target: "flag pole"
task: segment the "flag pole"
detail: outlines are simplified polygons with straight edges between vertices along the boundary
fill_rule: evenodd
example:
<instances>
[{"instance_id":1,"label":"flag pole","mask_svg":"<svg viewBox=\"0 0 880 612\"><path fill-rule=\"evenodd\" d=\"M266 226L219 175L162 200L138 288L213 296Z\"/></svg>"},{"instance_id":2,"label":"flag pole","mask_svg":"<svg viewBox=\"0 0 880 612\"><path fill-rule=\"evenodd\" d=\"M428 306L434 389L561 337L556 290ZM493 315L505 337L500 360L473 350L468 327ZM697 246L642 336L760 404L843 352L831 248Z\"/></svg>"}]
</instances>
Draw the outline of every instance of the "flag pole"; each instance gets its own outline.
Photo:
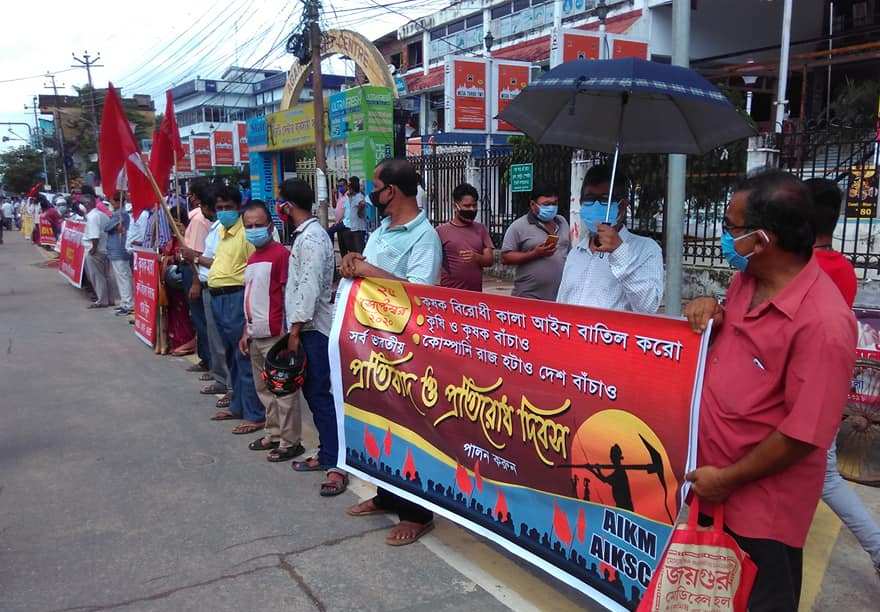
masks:
<instances>
[{"instance_id":1,"label":"flag pole","mask_svg":"<svg viewBox=\"0 0 880 612\"><path fill-rule=\"evenodd\" d=\"M174 219L167 205L164 200L164 197L148 165L144 164L144 171L163 210L169 221L171 229L181 246L185 245L184 238L176 224Z\"/></svg>"}]
</instances>

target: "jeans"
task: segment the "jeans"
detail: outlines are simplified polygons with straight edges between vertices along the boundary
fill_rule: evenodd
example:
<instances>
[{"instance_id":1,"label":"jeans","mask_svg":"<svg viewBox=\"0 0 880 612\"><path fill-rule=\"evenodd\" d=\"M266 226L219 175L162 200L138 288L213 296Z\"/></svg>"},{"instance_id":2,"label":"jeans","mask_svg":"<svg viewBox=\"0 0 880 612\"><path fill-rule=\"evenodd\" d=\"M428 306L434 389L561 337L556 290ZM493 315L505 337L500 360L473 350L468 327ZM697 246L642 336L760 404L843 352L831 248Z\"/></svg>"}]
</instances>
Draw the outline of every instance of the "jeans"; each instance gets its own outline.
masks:
<instances>
[{"instance_id":1,"label":"jeans","mask_svg":"<svg viewBox=\"0 0 880 612\"><path fill-rule=\"evenodd\" d=\"M244 289L232 293L211 296L211 305L215 323L223 345L227 366L232 383L233 397L229 412L235 416L250 422L265 422L265 410L256 393L250 358L239 350L239 344L245 324L244 305Z\"/></svg>"},{"instance_id":2,"label":"jeans","mask_svg":"<svg viewBox=\"0 0 880 612\"><path fill-rule=\"evenodd\" d=\"M855 492L842 478L837 467L836 440L828 450L825 479L822 495L822 499L835 513L856 538L862 547L870 556L875 567L880 568L880 528L863 504L861 500Z\"/></svg>"},{"instance_id":3,"label":"jeans","mask_svg":"<svg viewBox=\"0 0 880 612\"><path fill-rule=\"evenodd\" d=\"M210 356L210 368L215 382L225 385L229 389L232 385L226 362L224 346L214 319L211 303L211 296L206 285L202 284L202 292L203 310L205 317Z\"/></svg>"},{"instance_id":4,"label":"jeans","mask_svg":"<svg viewBox=\"0 0 880 612\"><path fill-rule=\"evenodd\" d=\"M195 273L192 266L183 264L180 268L183 278L183 291L186 296L191 319L196 330L197 350L197 354L200 360L210 369L211 360L209 338L208 340L207 323L203 300L200 298L196 300L189 300L188 296L192 285Z\"/></svg>"},{"instance_id":5,"label":"jeans","mask_svg":"<svg viewBox=\"0 0 880 612\"><path fill-rule=\"evenodd\" d=\"M312 413L314 422L319 436L319 451L317 457L322 467L327 468L337 466L338 443L337 421L333 397L331 392L330 369L328 350L328 337L320 332L312 330L300 333L301 343L307 359L306 375L302 391Z\"/></svg>"}]
</instances>

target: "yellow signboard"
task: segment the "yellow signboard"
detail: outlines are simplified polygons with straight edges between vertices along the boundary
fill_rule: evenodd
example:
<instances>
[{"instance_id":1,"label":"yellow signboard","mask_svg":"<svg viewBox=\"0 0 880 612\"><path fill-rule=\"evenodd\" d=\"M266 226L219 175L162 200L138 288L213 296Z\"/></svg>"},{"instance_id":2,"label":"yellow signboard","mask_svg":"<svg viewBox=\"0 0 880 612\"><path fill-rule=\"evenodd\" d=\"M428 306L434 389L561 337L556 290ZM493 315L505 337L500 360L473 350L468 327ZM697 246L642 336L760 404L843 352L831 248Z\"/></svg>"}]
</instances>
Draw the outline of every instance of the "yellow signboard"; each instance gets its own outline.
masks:
<instances>
[{"instance_id":1,"label":"yellow signboard","mask_svg":"<svg viewBox=\"0 0 880 612\"><path fill-rule=\"evenodd\" d=\"M310 104L300 104L288 110L272 113L264 117L259 117L252 119L248 122L248 137L250 150L258 152L267 151L274 151L314 145L314 106ZM329 138L328 128L325 121L325 138Z\"/></svg>"}]
</instances>

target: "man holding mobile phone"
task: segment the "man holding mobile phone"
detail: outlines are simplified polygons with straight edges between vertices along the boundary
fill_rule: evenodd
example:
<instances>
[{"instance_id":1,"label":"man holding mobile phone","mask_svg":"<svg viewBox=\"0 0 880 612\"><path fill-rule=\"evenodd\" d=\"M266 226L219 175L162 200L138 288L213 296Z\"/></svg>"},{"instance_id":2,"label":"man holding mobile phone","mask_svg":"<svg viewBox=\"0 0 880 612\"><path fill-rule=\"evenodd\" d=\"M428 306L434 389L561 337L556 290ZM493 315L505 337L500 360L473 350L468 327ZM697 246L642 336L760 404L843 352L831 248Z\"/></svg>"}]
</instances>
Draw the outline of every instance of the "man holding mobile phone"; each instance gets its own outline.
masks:
<instances>
[{"instance_id":1,"label":"man holding mobile phone","mask_svg":"<svg viewBox=\"0 0 880 612\"><path fill-rule=\"evenodd\" d=\"M558 188L536 181L531 194L529 211L510 225L505 234L502 245L502 262L506 265L517 267L512 296L555 301L570 246L569 226L565 219L558 214Z\"/></svg>"}]
</instances>

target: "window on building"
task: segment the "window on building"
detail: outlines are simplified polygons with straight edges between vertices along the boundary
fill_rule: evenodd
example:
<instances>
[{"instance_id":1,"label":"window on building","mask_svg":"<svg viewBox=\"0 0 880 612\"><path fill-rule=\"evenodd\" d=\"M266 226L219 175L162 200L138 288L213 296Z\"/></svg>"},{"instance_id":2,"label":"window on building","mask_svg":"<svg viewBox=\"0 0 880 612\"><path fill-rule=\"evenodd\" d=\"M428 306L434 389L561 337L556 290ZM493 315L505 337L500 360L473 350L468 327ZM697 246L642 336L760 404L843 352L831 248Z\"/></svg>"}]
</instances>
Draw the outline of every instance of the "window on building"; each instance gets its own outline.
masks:
<instances>
[{"instance_id":1,"label":"window on building","mask_svg":"<svg viewBox=\"0 0 880 612\"><path fill-rule=\"evenodd\" d=\"M507 15L511 13L511 5L512 4L508 3L503 5L491 8L491 15L492 19L496 19Z\"/></svg>"},{"instance_id":2,"label":"window on building","mask_svg":"<svg viewBox=\"0 0 880 612\"><path fill-rule=\"evenodd\" d=\"M430 38L434 39L438 39L443 38L446 34L446 26L441 26L430 30Z\"/></svg>"},{"instance_id":3,"label":"window on building","mask_svg":"<svg viewBox=\"0 0 880 612\"><path fill-rule=\"evenodd\" d=\"M447 34L452 34L464 30L464 20L458 20L447 25Z\"/></svg>"},{"instance_id":4,"label":"window on building","mask_svg":"<svg viewBox=\"0 0 880 612\"><path fill-rule=\"evenodd\" d=\"M513 0L513 12L517 12L525 9L530 7L530 0Z\"/></svg>"},{"instance_id":5,"label":"window on building","mask_svg":"<svg viewBox=\"0 0 880 612\"><path fill-rule=\"evenodd\" d=\"M389 59L389 63L391 63L396 69L400 69L401 64L402 54L401 53L397 53L391 55Z\"/></svg>"},{"instance_id":6,"label":"window on building","mask_svg":"<svg viewBox=\"0 0 880 612\"><path fill-rule=\"evenodd\" d=\"M483 21L482 14L477 14L467 18L465 21L465 28L468 29L478 27L482 27Z\"/></svg>"},{"instance_id":7,"label":"window on building","mask_svg":"<svg viewBox=\"0 0 880 612\"><path fill-rule=\"evenodd\" d=\"M421 66L423 62L422 44L420 40L407 45L407 54L408 66L411 68Z\"/></svg>"}]
</instances>

